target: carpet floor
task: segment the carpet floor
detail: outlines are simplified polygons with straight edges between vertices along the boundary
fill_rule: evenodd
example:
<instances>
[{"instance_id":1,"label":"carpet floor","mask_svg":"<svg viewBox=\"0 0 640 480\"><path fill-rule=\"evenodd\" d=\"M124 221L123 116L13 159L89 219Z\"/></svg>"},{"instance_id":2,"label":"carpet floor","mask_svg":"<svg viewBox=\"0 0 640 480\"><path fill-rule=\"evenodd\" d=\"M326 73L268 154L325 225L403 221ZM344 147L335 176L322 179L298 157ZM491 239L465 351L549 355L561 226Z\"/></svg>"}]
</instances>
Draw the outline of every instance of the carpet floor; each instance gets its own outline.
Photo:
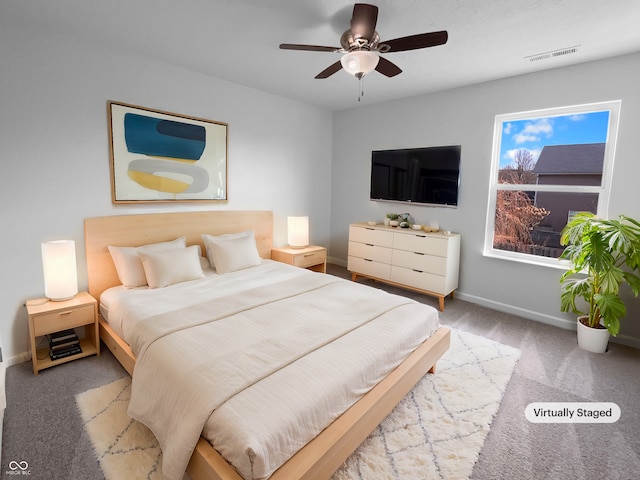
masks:
<instances>
[{"instance_id":1,"label":"carpet floor","mask_svg":"<svg viewBox=\"0 0 640 480\"><path fill-rule=\"evenodd\" d=\"M469 478L520 354L519 350L479 336L452 329L451 348L438 363L436 375L426 375L333 476L332 480L394 480L461 479ZM125 378L75 396L86 429L107 480L118 480L124 478L159 480L163 478L161 472L161 451L154 437L146 427L128 417L126 413L130 394L130 380Z\"/></svg>"},{"instance_id":2,"label":"carpet floor","mask_svg":"<svg viewBox=\"0 0 640 480\"><path fill-rule=\"evenodd\" d=\"M445 311L440 313L441 323L519 349L521 354L472 473L471 480L616 480L637 478L640 470L640 423L638 366L640 362L640 350L611 342L607 354L593 354L577 348L575 333L467 302L457 297L445 301ZM5 412L0 479L14 479L16 474L8 465L28 463L29 480L105 480L74 400L76 395L128 376L109 351L104 347L99 357L88 357L33 374L31 362L18 363L6 369L7 408ZM530 424L523 414L529 402L573 402L615 402L621 408L621 418L614 424ZM358 281L437 307L437 299L367 280ZM328 273L345 278L351 277L344 267L328 264Z\"/></svg>"}]
</instances>

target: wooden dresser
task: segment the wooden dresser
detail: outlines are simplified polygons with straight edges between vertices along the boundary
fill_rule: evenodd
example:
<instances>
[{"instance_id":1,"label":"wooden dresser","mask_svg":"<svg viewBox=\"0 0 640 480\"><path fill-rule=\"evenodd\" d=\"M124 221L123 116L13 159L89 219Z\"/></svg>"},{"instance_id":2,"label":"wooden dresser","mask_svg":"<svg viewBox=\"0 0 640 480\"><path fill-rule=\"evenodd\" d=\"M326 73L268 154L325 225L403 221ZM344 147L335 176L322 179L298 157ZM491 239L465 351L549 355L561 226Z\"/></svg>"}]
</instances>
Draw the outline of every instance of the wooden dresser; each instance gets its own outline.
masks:
<instances>
[{"instance_id":1,"label":"wooden dresser","mask_svg":"<svg viewBox=\"0 0 640 480\"><path fill-rule=\"evenodd\" d=\"M442 232L428 233L424 231L379 225L371 226L366 223L356 223L349 226L348 268L354 281L361 276L438 297L440 310L444 311L444 298L453 294L458 285L459 267L460 235L454 233L446 235Z\"/></svg>"}]
</instances>

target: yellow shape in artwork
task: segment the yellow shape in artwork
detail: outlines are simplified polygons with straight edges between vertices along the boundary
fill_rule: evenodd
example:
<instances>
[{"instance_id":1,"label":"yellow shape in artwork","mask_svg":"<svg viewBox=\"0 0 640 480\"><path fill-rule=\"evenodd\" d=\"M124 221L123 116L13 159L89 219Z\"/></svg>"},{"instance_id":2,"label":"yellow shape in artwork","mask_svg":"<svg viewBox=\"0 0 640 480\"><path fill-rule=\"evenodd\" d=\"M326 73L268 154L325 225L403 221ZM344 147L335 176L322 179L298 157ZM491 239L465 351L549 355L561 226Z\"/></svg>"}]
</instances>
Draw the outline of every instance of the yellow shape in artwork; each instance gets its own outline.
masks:
<instances>
[{"instance_id":1,"label":"yellow shape in artwork","mask_svg":"<svg viewBox=\"0 0 640 480\"><path fill-rule=\"evenodd\" d=\"M175 194L184 192L188 188L190 187L190 184L185 182L144 172L129 170L127 173L130 178L142 186L152 190Z\"/></svg>"}]
</instances>

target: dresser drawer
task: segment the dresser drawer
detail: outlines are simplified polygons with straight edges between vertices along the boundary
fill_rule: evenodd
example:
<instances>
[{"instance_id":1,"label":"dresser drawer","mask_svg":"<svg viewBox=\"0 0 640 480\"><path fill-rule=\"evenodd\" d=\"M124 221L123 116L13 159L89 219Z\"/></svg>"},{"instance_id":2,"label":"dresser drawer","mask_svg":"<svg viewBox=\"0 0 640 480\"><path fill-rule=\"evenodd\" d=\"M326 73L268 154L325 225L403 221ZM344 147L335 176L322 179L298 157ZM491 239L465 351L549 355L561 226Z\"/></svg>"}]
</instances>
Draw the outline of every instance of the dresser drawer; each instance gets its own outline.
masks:
<instances>
[{"instance_id":1,"label":"dresser drawer","mask_svg":"<svg viewBox=\"0 0 640 480\"><path fill-rule=\"evenodd\" d=\"M377 262L356 257L349 256L347 269L352 272L374 277L384 280L389 280L391 272L391 265L389 264Z\"/></svg>"},{"instance_id":2,"label":"dresser drawer","mask_svg":"<svg viewBox=\"0 0 640 480\"><path fill-rule=\"evenodd\" d=\"M421 234L405 233L395 233L393 247L395 249L424 253L428 253L437 256L446 257L448 250L448 240L445 238L438 238Z\"/></svg>"},{"instance_id":3,"label":"dresser drawer","mask_svg":"<svg viewBox=\"0 0 640 480\"><path fill-rule=\"evenodd\" d=\"M445 295L451 292L446 292L446 278L442 276L422 271L394 266L392 266L391 273L391 281L431 292Z\"/></svg>"},{"instance_id":4,"label":"dresser drawer","mask_svg":"<svg viewBox=\"0 0 640 480\"><path fill-rule=\"evenodd\" d=\"M393 232L379 230L372 228L350 226L349 233L349 240L367 244L369 244L391 248L393 245Z\"/></svg>"},{"instance_id":5,"label":"dresser drawer","mask_svg":"<svg viewBox=\"0 0 640 480\"><path fill-rule=\"evenodd\" d=\"M50 333L94 323L95 321L93 304L80 307L66 309L35 315L33 319L35 336L41 336Z\"/></svg>"},{"instance_id":6,"label":"dresser drawer","mask_svg":"<svg viewBox=\"0 0 640 480\"><path fill-rule=\"evenodd\" d=\"M305 268L311 266L320 264L326 262L326 250L322 249L324 250L295 255L293 259L293 265L299 267Z\"/></svg>"},{"instance_id":7,"label":"dresser drawer","mask_svg":"<svg viewBox=\"0 0 640 480\"><path fill-rule=\"evenodd\" d=\"M392 257L392 249L375 245L350 241L348 248L348 256L352 256L383 263L390 264Z\"/></svg>"},{"instance_id":8,"label":"dresser drawer","mask_svg":"<svg viewBox=\"0 0 640 480\"><path fill-rule=\"evenodd\" d=\"M442 276L446 275L447 259L444 257L429 255L412 251L398 250L393 250L392 261L393 265L427 272Z\"/></svg>"}]
</instances>

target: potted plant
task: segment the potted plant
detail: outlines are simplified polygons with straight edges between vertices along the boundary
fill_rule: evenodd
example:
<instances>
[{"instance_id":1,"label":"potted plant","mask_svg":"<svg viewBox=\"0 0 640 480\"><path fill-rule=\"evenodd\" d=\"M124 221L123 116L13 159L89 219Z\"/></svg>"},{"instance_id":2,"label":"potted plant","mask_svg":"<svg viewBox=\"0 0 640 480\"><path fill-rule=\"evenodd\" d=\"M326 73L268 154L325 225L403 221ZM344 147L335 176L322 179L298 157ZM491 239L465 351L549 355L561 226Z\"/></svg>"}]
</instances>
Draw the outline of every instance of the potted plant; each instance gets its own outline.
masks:
<instances>
[{"instance_id":1,"label":"potted plant","mask_svg":"<svg viewBox=\"0 0 640 480\"><path fill-rule=\"evenodd\" d=\"M398 220L399 216L397 213L388 213L386 214L386 218L388 221L388 225L392 226L393 227L397 227L399 222Z\"/></svg>"},{"instance_id":2,"label":"potted plant","mask_svg":"<svg viewBox=\"0 0 640 480\"><path fill-rule=\"evenodd\" d=\"M571 311L578 314L578 342L581 348L600 353L606 351L609 335L617 336L620 328L620 319L626 315L626 307L619 294L620 285L627 283L636 298L640 292L640 278L637 274L640 264L640 222L621 214L617 219L607 220L599 218L588 212L577 213L561 232L561 244L566 247L560 258L570 260L571 266L561 277L561 311L566 312ZM586 302L586 308L579 308L576 302L579 298ZM592 336L602 337L592 343L588 342Z\"/></svg>"}]
</instances>

